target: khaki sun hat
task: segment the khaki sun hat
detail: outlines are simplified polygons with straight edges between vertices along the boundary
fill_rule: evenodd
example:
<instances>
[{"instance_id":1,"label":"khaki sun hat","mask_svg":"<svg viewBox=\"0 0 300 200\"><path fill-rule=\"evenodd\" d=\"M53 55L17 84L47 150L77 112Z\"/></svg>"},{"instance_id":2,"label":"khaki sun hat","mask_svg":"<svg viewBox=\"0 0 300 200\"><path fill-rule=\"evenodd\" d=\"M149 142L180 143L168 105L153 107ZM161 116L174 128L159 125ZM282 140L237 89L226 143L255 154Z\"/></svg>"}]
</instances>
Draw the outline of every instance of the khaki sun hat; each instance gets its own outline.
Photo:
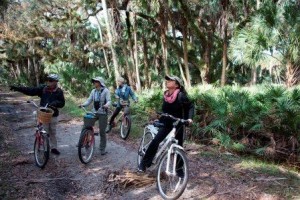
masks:
<instances>
[{"instance_id":1,"label":"khaki sun hat","mask_svg":"<svg viewBox=\"0 0 300 200\"><path fill-rule=\"evenodd\" d=\"M100 82L101 85L105 87L106 86L103 78L101 77L94 77L96 78L92 78L92 82L96 81Z\"/></svg>"}]
</instances>

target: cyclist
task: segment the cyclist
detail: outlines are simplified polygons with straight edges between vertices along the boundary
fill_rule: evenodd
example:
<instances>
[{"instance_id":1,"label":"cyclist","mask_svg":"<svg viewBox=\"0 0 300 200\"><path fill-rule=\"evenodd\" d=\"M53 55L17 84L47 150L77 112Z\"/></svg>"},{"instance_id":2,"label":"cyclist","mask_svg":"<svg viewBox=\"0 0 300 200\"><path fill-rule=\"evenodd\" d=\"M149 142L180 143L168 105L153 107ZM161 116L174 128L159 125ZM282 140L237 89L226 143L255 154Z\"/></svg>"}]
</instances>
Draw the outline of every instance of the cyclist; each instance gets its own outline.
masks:
<instances>
[{"instance_id":1,"label":"cyclist","mask_svg":"<svg viewBox=\"0 0 300 200\"><path fill-rule=\"evenodd\" d=\"M56 74L49 74L47 77L47 81L46 85L42 85L37 87L24 87L10 86L10 90L17 91L30 96L38 96L41 98L40 101L40 105L41 107L45 107L46 105L54 111L53 116L50 123L48 124L43 124L43 126L49 135L50 137L50 141L51 153L58 155L61 153L57 150L57 148L56 127L58 122L57 118L59 114L59 112L58 108L62 108L65 104L65 100L64 95L62 89L58 87L59 76Z\"/></svg>"},{"instance_id":2,"label":"cyclist","mask_svg":"<svg viewBox=\"0 0 300 200\"><path fill-rule=\"evenodd\" d=\"M167 90L164 93L162 107L162 112L167 113L174 116L174 117L186 119L188 120L190 124L193 122L192 120L194 113L194 105L188 98L187 93L183 86L181 79L175 76L169 76L165 76ZM151 166L153 158L154 158L157 151L160 143L164 140L173 127L173 122L170 118L162 117L158 120L165 125L161 128L160 128L157 134L150 144L139 166L138 167L138 171L145 172L146 168ZM178 141L178 143L181 147L183 144L183 126L177 128L178 130L175 137ZM182 169L178 169L176 172L179 177L183 177L184 173Z\"/></svg>"},{"instance_id":3,"label":"cyclist","mask_svg":"<svg viewBox=\"0 0 300 200\"><path fill-rule=\"evenodd\" d=\"M117 82L118 82L118 86L116 90L115 91L115 95L118 100L116 108L111 117L108 125L106 131L106 133L110 132L111 129L115 118L120 112L122 109L123 101L125 101L129 103L129 95L136 103L138 100L138 99L132 90L131 87L126 84L125 83L125 79L122 77L118 77ZM126 112L128 112L127 110Z\"/></svg>"},{"instance_id":4,"label":"cyclist","mask_svg":"<svg viewBox=\"0 0 300 200\"><path fill-rule=\"evenodd\" d=\"M106 137L105 130L107 125L108 117L108 109L111 103L111 100L110 93L106 86L103 78L101 77L96 77L91 80L94 85L95 88L91 91L90 95L86 101L82 104L81 103L80 108L81 106L85 107L89 105L93 102L93 112L96 112L96 117L95 121L99 120L100 140L100 149L101 155L105 155L107 153L105 149L106 149L107 138Z\"/></svg>"}]
</instances>

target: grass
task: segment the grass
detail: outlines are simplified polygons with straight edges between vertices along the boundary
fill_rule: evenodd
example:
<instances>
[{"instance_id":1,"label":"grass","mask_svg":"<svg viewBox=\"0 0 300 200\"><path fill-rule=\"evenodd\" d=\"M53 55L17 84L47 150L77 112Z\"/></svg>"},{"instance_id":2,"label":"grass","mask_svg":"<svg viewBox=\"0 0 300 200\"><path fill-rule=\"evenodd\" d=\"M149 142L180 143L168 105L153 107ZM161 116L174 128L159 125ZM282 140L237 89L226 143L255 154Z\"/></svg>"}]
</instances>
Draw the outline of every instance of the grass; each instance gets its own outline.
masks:
<instances>
[{"instance_id":1,"label":"grass","mask_svg":"<svg viewBox=\"0 0 300 200\"><path fill-rule=\"evenodd\" d=\"M79 99L74 97L70 95L66 95L65 98L66 98L65 105L62 109L63 112L66 113L72 117L82 117L84 113L84 111L82 109L78 108L78 104L79 105L84 101L83 99Z\"/></svg>"}]
</instances>

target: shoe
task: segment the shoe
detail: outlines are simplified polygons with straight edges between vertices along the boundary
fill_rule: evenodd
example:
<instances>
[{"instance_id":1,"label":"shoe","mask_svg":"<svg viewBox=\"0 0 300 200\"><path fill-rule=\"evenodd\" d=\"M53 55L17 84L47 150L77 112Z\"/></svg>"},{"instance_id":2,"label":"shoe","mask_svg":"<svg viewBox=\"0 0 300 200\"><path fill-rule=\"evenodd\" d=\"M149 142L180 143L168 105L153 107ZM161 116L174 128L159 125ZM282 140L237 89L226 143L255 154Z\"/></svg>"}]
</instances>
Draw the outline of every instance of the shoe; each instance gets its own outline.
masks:
<instances>
[{"instance_id":1,"label":"shoe","mask_svg":"<svg viewBox=\"0 0 300 200\"><path fill-rule=\"evenodd\" d=\"M56 155L60 155L60 153L56 148L52 148L54 149L51 149L51 153L55 154Z\"/></svg>"},{"instance_id":2,"label":"shoe","mask_svg":"<svg viewBox=\"0 0 300 200\"><path fill-rule=\"evenodd\" d=\"M180 178L184 178L185 174L184 176L184 173L183 169L179 169L177 170L176 171L176 175Z\"/></svg>"},{"instance_id":3,"label":"shoe","mask_svg":"<svg viewBox=\"0 0 300 200\"><path fill-rule=\"evenodd\" d=\"M109 133L111 130L112 126L111 125L107 125L107 127L105 131L107 133Z\"/></svg>"},{"instance_id":4,"label":"shoe","mask_svg":"<svg viewBox=\"0 0 300 200\"><path fill-rule=\"evenodd\" d=\"M101 151L101 155L106 155L108 153L105 151Z\"/></svg>"},{"instance_id":5,"label":"shoe","mask_svg":"<svg viewBox=\"0 0 300 200\"><path fill-rule=\"evenodd\" d=\"M95 132L94 135L97 136L100 134L97 132Z\"/></svg>"},{"instance_id":6,"label":"shoe","mask_svg":"<svg viewBox=\"0 0 300 200\"><path fill-rule=\"evenodd\" d=\"M138 172L145 172L146 171L146 167L144 163L142 162L141 162L138 167Z\"/></svg>"}]
</instances>

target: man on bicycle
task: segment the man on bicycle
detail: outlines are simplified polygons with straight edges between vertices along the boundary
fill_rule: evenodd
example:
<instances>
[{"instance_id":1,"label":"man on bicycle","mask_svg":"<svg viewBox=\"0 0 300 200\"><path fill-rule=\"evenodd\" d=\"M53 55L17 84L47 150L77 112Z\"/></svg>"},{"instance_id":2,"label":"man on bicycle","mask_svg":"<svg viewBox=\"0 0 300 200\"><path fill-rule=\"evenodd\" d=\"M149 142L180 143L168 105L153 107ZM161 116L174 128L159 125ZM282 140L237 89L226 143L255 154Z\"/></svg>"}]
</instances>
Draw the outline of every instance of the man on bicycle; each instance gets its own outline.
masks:
<instances>
[{"instance_id":1,"label":"man on bicycle","mask_svg":"<svg viewBox=\"0 0 300 200\"><path fill-rule=\"evenodd\" d=\"M58 155L61 153L57 150L57 148L56 127L58 122L57 118L59 114L59 112L58 108L62 108L65 104L65 100L64 95L62 89L58 87L59 76L56 74L49 74L47 77L47 84L36 87L23 87L11 86L10 89L14 91L17 91L30 96L38 96L41 98L40 101L40 105L41 107L45 107L46 105L54 111L53 116L50 123L48 124L43 124L43 126L49 135L50 139L51 154L52 153Z\"/></svg>"},{"instance_id":2,"label":"man on bicycle","mask_svg":"<svg viewBox=\"0 0 300 200\"><path fill-rule=\"evenodd\" d=\"M125 79L122 77L118 77L117 82L118 82L118 86L116 90L115 91L115 96L118 100L116 108L110 119L109 123L106 130L106 133L110 132L111 129L115 118L120 112L122 110L122 106L123 106L125 102L128 103L129 103L129 95L136 103L138 100L131 88L131 87L126 84L125 83Z\"/></svg>"},{"instance_id":3,"label":"man on bicycle","mask_svg":"<svg viewBox=\"0 0 300 200\"><path fill-rule=\"evenodd\" d=\"M110 93L106 86L103 78L101 77L96 77L91 80L95 87L91 92L89 97L84 103L79 106L81 106L85 107L89 105L93 102L93 112L95 112L97 117L94 121L99 120L100 141L100 149L101 155L105 155L106 153L106 145L107 141L105 131L107 125L108 117L108 109L111 103L111 100Z\"/></svg>"},{"instance_id":4,"label":"man on bicycle","mask_svg":"<svg viewBox=\"0 0 300 200\"><path fill-rule=\"evenodd\" d=\"M167 90L164 93L162 105L162 111L171 115L177 118L186 119L191 123L193 122L192 117L193 119L194 113L194 104L189 100L188 95L186 91L180 78L176 76L169 76L165 76ZM139 166L137 171L144 172L148 166L149 168L152 164L152 161L156 154L160 143L165 139L171 130L173 126L173 120L163 117L158 120L165 125L161 128L160 128L157 134L150 144ZM175 138L177 139L180 146L183 146L183 126L179 126ZM180 169L176 169L177 175L181 177L185 176L183 170L179 168Z\"/></svg>"}]
</instances>

